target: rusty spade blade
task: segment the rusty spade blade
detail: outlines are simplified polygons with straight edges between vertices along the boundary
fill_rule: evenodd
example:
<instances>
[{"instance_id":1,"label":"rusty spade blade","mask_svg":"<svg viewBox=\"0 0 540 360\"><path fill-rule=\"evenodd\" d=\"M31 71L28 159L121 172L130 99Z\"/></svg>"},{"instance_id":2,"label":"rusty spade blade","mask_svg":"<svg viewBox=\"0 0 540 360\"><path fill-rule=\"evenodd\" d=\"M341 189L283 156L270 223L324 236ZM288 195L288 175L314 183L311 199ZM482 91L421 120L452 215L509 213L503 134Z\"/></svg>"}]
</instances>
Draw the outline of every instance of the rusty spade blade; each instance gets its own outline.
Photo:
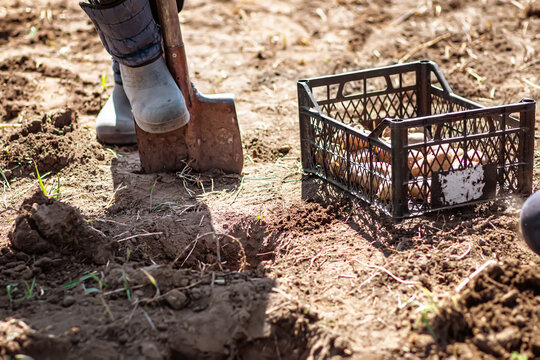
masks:
<instances>
[{"instance_id":1,"label":"rusty spade blade","mask_svg":"<svg viewBox=\"0 0 540 360\"><path fill-rule=\"evenodd\" d=\"M162 29L166 59L169 70L183 94L191 116L188 124L182 128L167 133L157 134L147 133L136 126L139 152L143 171L147 173L173 171L181 170L187 165L197 171L204 171L212 169L219 169L231 173L241 173L243 165L242 145L234 101L232 95L226 94L219 94L207 96L200 94L189 80L185 51L178 18L176 0L157 0L160 22Z\"/></svg>"}]
</instances>

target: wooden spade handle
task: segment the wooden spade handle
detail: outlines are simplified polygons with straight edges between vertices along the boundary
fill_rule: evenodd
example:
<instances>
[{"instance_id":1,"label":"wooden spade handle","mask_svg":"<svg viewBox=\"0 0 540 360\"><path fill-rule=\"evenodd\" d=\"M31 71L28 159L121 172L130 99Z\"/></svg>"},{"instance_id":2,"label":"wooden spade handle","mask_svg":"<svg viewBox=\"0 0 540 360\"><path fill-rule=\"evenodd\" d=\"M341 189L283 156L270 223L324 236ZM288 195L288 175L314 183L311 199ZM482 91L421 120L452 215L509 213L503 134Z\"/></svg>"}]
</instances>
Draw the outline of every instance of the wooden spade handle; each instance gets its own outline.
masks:
<instances>
[{"instance_id":1,"label":"wooden spade handle","mask_svg":"<svg viewBox=\"0 0 540 360\"><path fill-rule=\"evenodd\" d=\"M166 60L169 70L175 81L181 90L185 98L188 108L192 108L193 91L189 77L189 73L186 58L184 43L182 37L178 13L177 5L175 0L156 0L161 28L164 41L165 54Z\"/></svg>"}]
</instances>

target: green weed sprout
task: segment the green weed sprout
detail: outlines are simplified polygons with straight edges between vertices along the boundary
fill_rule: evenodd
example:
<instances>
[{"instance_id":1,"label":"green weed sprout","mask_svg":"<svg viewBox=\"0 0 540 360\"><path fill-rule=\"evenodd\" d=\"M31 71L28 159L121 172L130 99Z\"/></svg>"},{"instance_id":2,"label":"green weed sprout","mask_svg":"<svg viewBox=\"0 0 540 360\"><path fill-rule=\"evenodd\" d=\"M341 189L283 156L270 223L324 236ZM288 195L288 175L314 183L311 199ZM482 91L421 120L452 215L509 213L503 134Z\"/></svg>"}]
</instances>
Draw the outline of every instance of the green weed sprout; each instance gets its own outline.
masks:
<instances>
[{"instance_id":1,"label":"green weed sprout","mask_svg":"<svg viewBox=\"0 0 540 360\"><path fill-rule=\"evenodd\" d=\"M421 289L424 293L428 299L427 303L422 303L418 301L414 300L413 303L418 306L418 310L420 313L418 318L413 327L414 330L417 330L421 322L422 322L430 334L433 338L436 343L437 341L437 337L430 323L428 318L428 314L434 313L438 313L438 308L436 304L432 294L427 288L421 287Z\"/></svg>"},{"instance_id":2,"label":"green weed sprout","mask_svg":"<svg viewBox=\"0 0 540 360\"><path fill-rule=\"evenodd\" d=\"M158 286L157 282L153 276L145 270L143 269L140 270L147 276L147 277L151 283L156 289L156 292L155 297L159 297L160 295L160 290Z\"/></svg>"},{"instance_id":3,"label":"green weed sprout","mask_svg":"<svg viewBox=\"0 0 540 360\"><path fill-rule=\"evenodd\" d=\"M35 282L36 278L34 277L31 284L27 284L29 283L25 280L24 282L25 286L25 298L27 299L31 299L36 295L34 291L35 287Z\"/></svg>"},{"instance_id":4,"label":"green weed sprout","mask_svg":"<svg viewBox=\"0 0 540 360\"><path fill-rule=\"evenodd\" d=\"M155 188L156 183L154 183L151 189L150 194L150 198L149 211L150 213L155 212L160 210L165 206L180 206L179 204L172 202L164 202L159 204L155 206L153 204L153 195Z\"/></svg>"},{"instance_id":5,"label":"green weed sprout","mask_svg":"<svg viewBox=\"0 0 540 360\"><path fill-rule=\"evenodd\" d=\"M25 288L24 289L24 296L17 299L15 297L18 292L19 288L19 283L10 284L6 286L6 290L8 298L11 302L17 301L18 302L27 299L33 299L37 294L35 290L36 279L35 276L30 284L25 279L24 284Z\"/></svg>"},{"instance_id":6,"label":"green weed sprout","mask_svg":"<svg viewBox=\"0 0 540 360\"><path fill-rule=\"evenodd\" d=\"M11 189L10 183L9 182L2 168L0 168L0 174L2 178L1 180L4 187L4 189Z\"/></svg>"},{"instance_id":7,"label":"green weed sprout","mask_svg":"<svg viewBox=\"0 0 540 360\"><path fill-rule=\"evenodd\" d=\"M16 354L18 355L14 355L14 359L21 360L33 360L35 359L27 355L21 354ZM9 360L9 357L8 358Z\"/></svg>"},{"instance_id":8,"label":"green weed sprout","mask_svg":"<svg viewBox=\"0 0 540 360\"><path fill-rule=\"evenodd\" d=\"M98 272L93 272L82 276L78 279L73 280L69 282L62 284L62 287L66 290L70 290L76 287L80 284L84 290L85 294L102 293L104 288L110 287L105 283L97 276ZM85 285L85 280L93 279L98 285L98 287L93 287L87 288Z\"/></svg>"},{"instance_id":9,"label":"green weed sprout","mask_svg":"<svg viewBox=\"0 0 540 360\"><path fill-rule=\"evenodd\" d=\"M513 352L511 355L511 360L528 360L528 359L527 355L518 353L519 352Z\"/></svg>"},{"instance_id":10,"label":"green weed sprout","mask_svg":"<svg viewBox=\"0 0 540 360\"><path fill-rule=\"evenodd\" d=\"M127 279L125 272L123 270L122 274L123 282L126 295L129 301L130 299L131 301L131 293Z\"/></svg>"},{"instance_id":11,"label":"green weed sprout","mask_svg":"<svg viewBox=\"0 0 540 360\"><path fill-rule=\"evenodd\" d=\"M118 154L111 148L106 148L105 150L111 153L114 157L114 158L118 158Z\"/></svg>"},{"instance_id":12,"label":"green weed sprout","mask_svg":"<svg viewBox=\"0 0 540 360\"><path fill-rule=\"evenodd\" d=\"M43 176L41 176L38 169L34 161L34 163L36 174L40 187L43 193L49 198L53 198L59 201L61 193L60 176L61 175L57 174L56 184L53 183L49 188L46 187L43 181L43 180L48 173Z\"/></svg>"},{"instance_id":13,"label":"green weed sprout","mask_svg":"<svg viewBox=\"0 0 540 360\"><path fill-rule=\"evenodd\" d=\"M101 83L103 90L106 90L107 88L107 74L105 73L104 72L101 76Z\"/></svg>"},{"instance_id":14,"label":"green weed sprout","mask_svg":"<svg viewBox=\"0 0 540 360\"><path fill-rule=\"evenodd\" d=\"M14 301L14 293L17 292L18 288L18 283L13 283L15 284L10 284L6 286L6 289L8 297L10 301Z\"/></svg>"}]
</instances>

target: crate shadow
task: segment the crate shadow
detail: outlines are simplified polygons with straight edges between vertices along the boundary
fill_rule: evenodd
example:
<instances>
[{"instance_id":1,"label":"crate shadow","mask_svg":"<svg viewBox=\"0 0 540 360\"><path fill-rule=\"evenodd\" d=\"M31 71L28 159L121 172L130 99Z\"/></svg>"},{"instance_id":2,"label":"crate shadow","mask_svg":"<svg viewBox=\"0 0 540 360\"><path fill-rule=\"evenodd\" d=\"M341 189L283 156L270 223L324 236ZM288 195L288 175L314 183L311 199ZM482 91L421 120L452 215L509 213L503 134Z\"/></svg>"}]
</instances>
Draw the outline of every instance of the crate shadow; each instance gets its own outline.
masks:
<instances>
[{"instance_id":1,"label":"crate shadow","mask_svg":"<svg viewBox=\"0 0 540 360\"><path fill-rule=\"evenodd\" d=\"M398 251L408 250L423 246L436 246L448 237L448 233L451 229L466 228L468 223L479 216L483 216L487 218L491 215L497 215L502 213L507 205L495 202L461 207L458 211L451 209L425 214L419 217L397 220L371 206L367 203L351 195L337 187L315 176L306 175L302 180L302 199L306 201L314 201L326 207L331 206L341 211L336 215L341 219L362 238L383 253L387 257Z\"/></svg>"}]
</instances>

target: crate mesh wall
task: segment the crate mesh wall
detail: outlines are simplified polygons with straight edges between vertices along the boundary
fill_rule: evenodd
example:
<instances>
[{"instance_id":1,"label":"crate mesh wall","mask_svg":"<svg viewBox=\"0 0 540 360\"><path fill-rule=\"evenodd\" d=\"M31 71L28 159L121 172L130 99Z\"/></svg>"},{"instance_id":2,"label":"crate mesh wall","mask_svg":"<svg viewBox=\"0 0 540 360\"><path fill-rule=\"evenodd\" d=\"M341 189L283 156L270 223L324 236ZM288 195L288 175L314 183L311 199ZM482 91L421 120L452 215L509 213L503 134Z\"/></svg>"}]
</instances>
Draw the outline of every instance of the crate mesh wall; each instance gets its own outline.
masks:
<instances>
[{"instance_id":1,"label":"crate mesh wall","mask_svg":"<svg viewBox=\"0 0 540 360\"><path fill-rule=\"evenodd\" d=\"M532 159L526 159L524 155L532 153L532 143L525 134L535 130L522 124L522 112L527 109L526 118L534 122L534 103L516 104L501 108L485 108L452 94L440 73L433 82L430 76L439 69L429 63L429 71L424 71L422 78L420 69L427 63L413 63L389 68L388 72L377 70L373 72L365 71L345 76L327 77L315 80L312 87L299 86L300 115L304 169L323 178L391 215L396 215L396 199L393 195L397 185L393 181L402 162L407 162L404 173L400 173L401 186L405 189L401 203L405 209L400 217L413 216L446 207L432 201L434 195L433 176L442 171L458 171L481 165L492 164L497 173L494 199L516 193L528 193L532 173ZM424 134L424 142L405 146L396 153L393 141L381 141L381 136L387 136L400 130L405 134L413 127ZM367 136L385 119L389 125L379 136ZM432 163L425 160L430 152L437 155ZM420 124L414 119L423 119ZM449 159L453 159L448 169Z\"/></svg>"}]
</instances>

